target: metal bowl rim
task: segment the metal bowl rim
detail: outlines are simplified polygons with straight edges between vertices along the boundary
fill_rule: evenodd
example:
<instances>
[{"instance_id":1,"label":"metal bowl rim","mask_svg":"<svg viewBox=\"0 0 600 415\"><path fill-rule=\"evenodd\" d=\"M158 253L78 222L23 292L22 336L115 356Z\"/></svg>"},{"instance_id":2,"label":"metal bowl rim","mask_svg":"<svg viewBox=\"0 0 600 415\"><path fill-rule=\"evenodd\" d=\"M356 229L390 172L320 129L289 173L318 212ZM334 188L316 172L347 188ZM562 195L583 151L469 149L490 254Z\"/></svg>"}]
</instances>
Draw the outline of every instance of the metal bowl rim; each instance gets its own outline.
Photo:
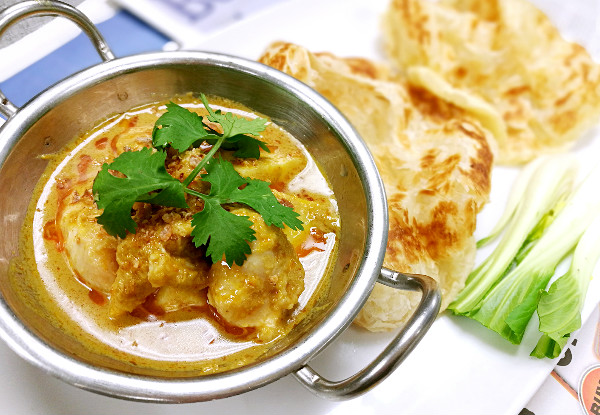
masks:
<instances>
[{"instance_id":1,"label":"metal bowl rim","mask_svg":"<svg viewBox=\"0 0 600 415\"><path fill-rule=\"evenodd\" d=\"M61 102L93 85L133 72L180 65L201 65L218 66L262 78L293 94L319 112L329 127L337 132L355 165L361 179L367 200L368 232L365 248L365 255L354 279L339 303L325 319L313 329L310 335L300 343L262 362L232 371L194 378L156 378L129 374L90 365L71 358L43 342L18 319L0 295L0 335L17 354L52 375L76 386L102 394L135 400L173 402L191 402L225 397L248 391L276 380L300 368L348 327L368 297L381 270L387 240L388 222L386 199L382 181L369 151L357 132L340 112L320 94L301 82L277 70L257 62L229 55L209 52L178 51L141 54L103 62L75 74L46 89L23 106L0 127L0 167L4 164L12 148L24 133L47 112Z\"/></svg>"}]
</instances>

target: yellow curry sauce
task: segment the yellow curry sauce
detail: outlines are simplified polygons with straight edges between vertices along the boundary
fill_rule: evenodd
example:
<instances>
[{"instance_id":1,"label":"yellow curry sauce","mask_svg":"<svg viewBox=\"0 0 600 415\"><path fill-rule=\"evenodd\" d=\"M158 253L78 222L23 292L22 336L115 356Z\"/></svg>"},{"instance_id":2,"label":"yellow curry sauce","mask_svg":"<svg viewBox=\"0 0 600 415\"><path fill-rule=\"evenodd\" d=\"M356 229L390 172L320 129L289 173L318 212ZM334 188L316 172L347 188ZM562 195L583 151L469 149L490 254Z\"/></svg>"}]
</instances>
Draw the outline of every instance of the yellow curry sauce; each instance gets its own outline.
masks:
<instances>
[{"instance_id":1,"label":"yellow curry sauce","mask_svg":"<svg viewBox=\"0 0 600 415\"><path fill-rule=\"evenodd\" d=\"M261 151L261 159L237 159L228 151L220 150L222 157L232 162L242 176L268 181L279 202L295 209L304 223L304 231L267 227L258 214L243 206L232 208L233 213L250 217L258 236L248 260L238 270L223 263L211 264L191 242L189 213L182 209L153 207L138 202L131 213L138 224L137 232L121 239L108 235L95 221L100 212L94 203L91 188L95 177L104 162L110 162L121 153L151 146L154 123L166 109L164 102L139 107L107 119L79 137L67 148L51 157L50 163L36 190L23 231L19 278L26 278L51 314L56 325L94 352L136 367L170 371L181 370L214 373L250 363L265 353L275 340L284 336L305 316L328 284L327 276L336 255L339 221L336 202L327 181L305 148L287 132L270 122L260 138L268 144L271 153ZM211 147L205 143L196 149L167 157L166 168L171 175L182 180ZM212 97L210 101L213 108L248 118L257 117L250 110L228 100ZM207 115L201 101L189 95L172 101L198 114ZM275 264L292 268L273 271ZM280 272L276 278L269 272Z\"/></svg>"}]
</instances>

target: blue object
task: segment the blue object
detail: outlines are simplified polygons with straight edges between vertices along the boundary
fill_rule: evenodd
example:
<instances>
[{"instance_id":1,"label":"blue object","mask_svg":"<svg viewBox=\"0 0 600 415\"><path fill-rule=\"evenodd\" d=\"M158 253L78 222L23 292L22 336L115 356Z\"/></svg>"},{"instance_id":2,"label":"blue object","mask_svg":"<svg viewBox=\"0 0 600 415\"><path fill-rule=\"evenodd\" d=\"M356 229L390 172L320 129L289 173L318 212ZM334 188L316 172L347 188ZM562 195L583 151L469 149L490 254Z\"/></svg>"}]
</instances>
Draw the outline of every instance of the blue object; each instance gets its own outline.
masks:
<instances>
[{"instance_id":1,"label":"blue object","mask_svg":"<svg viewBox=\"0 0 600 415\"><path fill-rule=\"evenodd\" d=\"M52 85L81 70L101 62L100 58L88 37L81 33L74 39L61 47L0 84L0 90L17 106L22 106L36 95ZM115 16L97 25L99 29L115 56L120 57L140 53L161 50L169 39L126 11L119 11Z\"/></svg>"}]
</instances>

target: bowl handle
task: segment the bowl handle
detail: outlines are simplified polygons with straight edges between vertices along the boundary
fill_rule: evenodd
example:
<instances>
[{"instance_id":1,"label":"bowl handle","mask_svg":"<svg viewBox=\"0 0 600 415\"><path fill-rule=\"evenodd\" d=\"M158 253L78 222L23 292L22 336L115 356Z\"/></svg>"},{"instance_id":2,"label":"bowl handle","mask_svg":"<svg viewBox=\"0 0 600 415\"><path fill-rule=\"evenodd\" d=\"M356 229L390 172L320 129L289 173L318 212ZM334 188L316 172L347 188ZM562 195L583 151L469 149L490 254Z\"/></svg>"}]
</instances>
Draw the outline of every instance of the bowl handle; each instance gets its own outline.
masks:
<instances>
[{"instance_id":1,"label":"bowl handle","mask_svg":"<svg viewBox=\"0 0 600 415\"><path fill-rule=\"evenodd\" d=\"M98 53L104 61L109 61L115 58L113 53L107 45L103 37L92 22L80 11L76 8L60 1L23 1L12 6L0 12L0 37L6 30L6 29L19 20L32 16L60 16L65 17L74 22L85 32L92 41ZM0 113L8 118L17 112L18 108L0 91Z\"/></svg>"},{"instance_id":2,"label":"bowl handle","mask_svg":"<svg viewBox=\"0 0 600 415\"><path fill-rule=\"evenodd\" d=\"M422 291L422 297L419 305L406 325L379 356L359 372L341 381L331 381L324 378L314 371L310 366L306 365L294 373L297 380L314 393L320 396L335 400L349 399L368 391L372 387L389 375L394 369L400 365L425 334L435 319L440 309L441 297L437 282L433 278L423 275L405 274L383 268L378 279L380 283L394 288L413 291Z\"/></svg>"}]
</instances>

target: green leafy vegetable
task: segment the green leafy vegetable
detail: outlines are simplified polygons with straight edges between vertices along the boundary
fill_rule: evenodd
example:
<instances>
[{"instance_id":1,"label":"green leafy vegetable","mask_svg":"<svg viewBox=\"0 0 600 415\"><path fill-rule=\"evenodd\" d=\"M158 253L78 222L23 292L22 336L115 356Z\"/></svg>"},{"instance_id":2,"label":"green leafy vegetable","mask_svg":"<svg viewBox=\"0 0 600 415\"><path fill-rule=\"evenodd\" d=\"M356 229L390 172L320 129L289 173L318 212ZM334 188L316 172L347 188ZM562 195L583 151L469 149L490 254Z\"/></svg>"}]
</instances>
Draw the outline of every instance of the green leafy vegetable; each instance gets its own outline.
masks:
<instances>
[{"instance_id":1,"label":"green leafy vegetable","mask_svg":"<svg viewBox=\"0 0 600 415\"><path fill-rule=\"evenodd\" d=\"M515 212L519 207L523 205L523 199L526 194L527 188L533 174L539 166L543 159L541 156L526 165L521 171L513 184L509 197L502 215L488 236L477 241L477 248L481 248L487 245L498 237L504 230L511 219L515 217Z\"/></svg>"},{"instance_id":2,"label":"green leafy vegetable","mask_svg":"<svg viewBox=\"0 0 600 415\"><path fill-rule=\"evenodd\" d=\"M556 192L549 188L549 184L562 188L565 175L569 176L572 168L565 158L558 156L541 161L529 176L528 185L508 222L506 232L498 246L484 264L488 267L486 273L476 268L474 276L470 276L465 291L450 307L455 313L465 315L476 320L516 344L520 343L531 317L537 308L540 318L540 330L544 333L533 355L555 355L566 342L566 336L580 324L578 318L585 294L583 284L584 274L589 282L589 272L574 260L572 267L583 270L581 276L577 270L563 280L559 279L548 292L544 292L559 262L567 256L576 245L588 257L587 267L593 266L598 258L589 258L599 249L599 242L589 243L581 237L600 210L600 193L596 188L600 178L600 167L587 177L569 197L560 197L561 191ZM580 248L578 242L580 238L588 248ZM558 310L563 305L571 311ZM557 182L557 175L563 178ZM510 242L513 237L517 242ZM494 265L494 261L502 262Z\"/></svg>"},{"instance_id":3,"label":"green leafy vegetable","mask_svg":"<svg viewBox=\"0 0 600 415\"><path fill-rule=\"evenodd\" d=\"M568 341L567 337L562 338L559 342L555 341L547 335L542 335L531 354L532 357L542 358L546 357L550 358L554 358L559 356L563 348Z\"/></svg>"},{"instance_id":4,"label":"green leafy vegetable","mask_svg":"<svg viewBox=\"0 0 600 415\"><path fill-rule=\"evenodd\" d=\"M511 196L504 214L500 221L504 230L501 240L493 252L469 275L465 287L449 307L455 314L471 315L478 311L486 294L504 277L509 270L521 261L524 254L531 248L554 217L558 201L566 197L571 188L576 172L576 160L555 155L554 157L541 158L529 164L517 178L515 193L519 196L518 200ZM499 232L495 228L491 233L497 236Z\"/></svg>"},{"instance_id":5,"label":"green leafy vegetable","mask_svg":"<svg viewBox=\"0 0 600 415\"><path fill-rule=\"evenodd\" d=\"M265 128L267 120L261 118L247 119L212 109L205 96L201 94L201 99L209 114L207 118L211 123L219 123L224 133L217 132L199 116L172 102L167 105L167 110L157 121L153 130L153 144L155 150L145 148L139 151L122 153L110 164L105 163L94 182L93 192L98 208L104 211L97 219L108 233L123 238L127 232L134 233L137 226L130 213L135 201L170 207L187 208L185 193L204 200L204 209L194 215L192 221L192 237L196 246L207 245L207 254L213 262L225 259L229 265L236 263L241 265L250 251L249 242L255 239L249 218L235 215L227 210L228 205L241 203L253 208L262 216L266 224L282 228L286 225L294 229L303 229L297 213L288 207L281 205L273 194L267 182L241 177L230 162L214 156L220 148L235 151L234 156L259 158L261 149L270 151L264 142L248 135L258 136ZM165 168L166 150L169 146L181 153L205 141L213 146L190 174L181 182L169 175ZM210 191L206 194L188 187L204 168L206 172L200 179L210 184Z\"/></svg>"},{"instance_id":6,"label":"green leafy vegetable","mask_svg":"<svg viewBox=\"0 0 600 415\"><path fill-rule=\"evenodd\" d=\"M570 334L581 327L581 312L594 268L600 256L600 216L597 216L578 242L574 252L572 262L568 272L557 279L550 287L548 291L544 291L541 295L537 310L539 318L539 330L543 335L532 353L533 356L554 358L558 356L568 340Z\"/></svg>"}]
</instances>

